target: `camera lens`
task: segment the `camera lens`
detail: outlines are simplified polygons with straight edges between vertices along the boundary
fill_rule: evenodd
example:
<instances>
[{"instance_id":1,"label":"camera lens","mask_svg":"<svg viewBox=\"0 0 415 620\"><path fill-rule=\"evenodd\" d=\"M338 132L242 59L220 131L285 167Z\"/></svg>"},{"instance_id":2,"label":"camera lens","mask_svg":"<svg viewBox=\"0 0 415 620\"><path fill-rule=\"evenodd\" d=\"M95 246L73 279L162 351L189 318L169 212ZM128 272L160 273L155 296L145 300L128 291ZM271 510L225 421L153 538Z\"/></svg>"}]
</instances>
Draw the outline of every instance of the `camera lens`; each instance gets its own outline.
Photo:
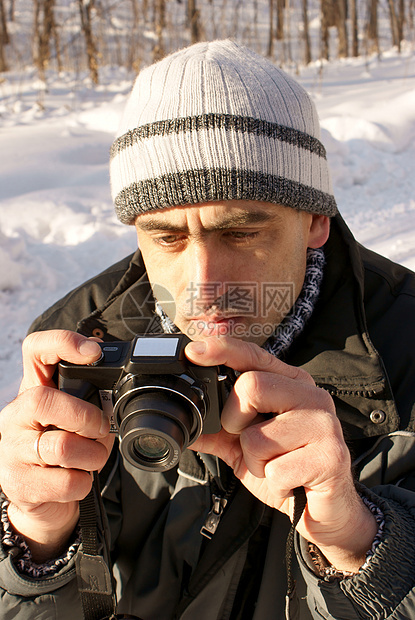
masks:
<instances>
[{"instance_id":1,"label":"camera lens","mask_svg":"<svg viewBox=\"0 0 415 620\"><path fill-rule=\"evenodd\" d=\"M150 460L155 460L164 459L167 455L169 451L169 445L166 440L151 433L152 434L144 434L134 441L133 447L135 452Z\"/></svg>"},{"instance_id":2,"label":"camera lens","mask_svg":"<svg viewBox=\"0 0 415 620\"><path fill-rule=\"evenodd\" d=\"M121 437L120 449L124 456L134 465L150 471L160 471L169 469L177 463L183 450L188 443L189 434L186 428L176 420L154 411L146 413L136 413L128 418L122 432ZM134 399L133 407L142 406L143 402L137 404L138 399Z\"/></svg>"},{"instance_id":3,"label":"camera lens","mask_svg":"<svg viewBox=\"0 0 415 620\"><path fill-rule=\"evenodd\" d=\"M116 404L120 438L120 451L127 460L135 466L148 471L163 471L173 468L178 462L182 452L189 444L192 438L198 435L200 431L202 419L194 403L180 393L170 389L149 387L145 388L133 388L121 399L123 404Z\"/></svg>"}]
</instances>

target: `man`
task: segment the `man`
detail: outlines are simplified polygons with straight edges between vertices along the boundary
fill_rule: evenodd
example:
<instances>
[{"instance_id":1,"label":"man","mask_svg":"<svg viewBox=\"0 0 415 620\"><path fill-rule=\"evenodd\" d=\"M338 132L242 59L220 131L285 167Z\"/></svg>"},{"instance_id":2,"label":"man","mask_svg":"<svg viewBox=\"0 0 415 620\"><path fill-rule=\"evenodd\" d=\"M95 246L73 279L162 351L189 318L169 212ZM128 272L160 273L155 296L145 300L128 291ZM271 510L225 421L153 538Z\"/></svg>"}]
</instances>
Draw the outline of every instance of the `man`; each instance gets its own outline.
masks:
<instances>
[{"instance_id":1,"label":"man","mask_svg":"<svg viewBox=\"0 0 415 620\"><path fill-rule=\"evenodd\" d=\"M415 401L413 320L415 287L413 274L358 246L338 214L331 187L315 109L308 95L294 80L251 51L229 41L198 44L170 56L139 74L111 152L111 181L118 216L124 223L136 225L140 251L69 294L35 322L23 348L24 376L19 396L0 415L0 480L3 491L3 559L0 565L3 617L81 618L80 596L74 570L82 549L77 538L78 504L91 490L90 471L102 469L103 496L118 596L118 612L152 619L338 618L414 618L415 526L413 406ZM178 468L151 474L123 461L111 438L108 419L96 405L55 390L55 370L60 359L79 364L95 364L101 351L94 339L131 340L134 334L180 330L194 341L185 348L189 361L202 366L227 365L239 375L221 413L221 432L201 435L182 455ZM292 567L284 546L296 511L295 563ZM206 539L201 533L213 513L215 525ZM307 504L302 512L295 504L304 489ZM292 589L291 572L297 580L297 592Z\"/></svg>"}]
</instances>

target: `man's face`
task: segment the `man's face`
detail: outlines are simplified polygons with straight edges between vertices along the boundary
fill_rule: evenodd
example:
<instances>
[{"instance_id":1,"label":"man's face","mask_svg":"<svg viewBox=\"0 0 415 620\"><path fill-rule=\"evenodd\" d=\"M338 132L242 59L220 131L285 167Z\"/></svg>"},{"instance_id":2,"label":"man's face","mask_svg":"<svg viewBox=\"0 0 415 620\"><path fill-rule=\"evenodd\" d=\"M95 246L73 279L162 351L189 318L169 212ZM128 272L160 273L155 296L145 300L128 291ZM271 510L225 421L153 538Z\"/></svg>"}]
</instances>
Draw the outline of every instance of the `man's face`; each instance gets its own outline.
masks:
<instances>
[{"instance_id":1,"label":"man's face","mask_svg":"<svg viewBox=\"0 0 415 620\"><path fill-rule=\"evenodd\" d=\"M166 209L139 215L136 220L138 241L154 293L165 311L181 331L194 340L204 339L210 335L229 335L262 345L290 310L302 287L305 273L307 247L318 247L324 243L328 234L328 220L323 216L316 216L290 208L265 202L235 200Z\"/></svg>"}]
</instances>

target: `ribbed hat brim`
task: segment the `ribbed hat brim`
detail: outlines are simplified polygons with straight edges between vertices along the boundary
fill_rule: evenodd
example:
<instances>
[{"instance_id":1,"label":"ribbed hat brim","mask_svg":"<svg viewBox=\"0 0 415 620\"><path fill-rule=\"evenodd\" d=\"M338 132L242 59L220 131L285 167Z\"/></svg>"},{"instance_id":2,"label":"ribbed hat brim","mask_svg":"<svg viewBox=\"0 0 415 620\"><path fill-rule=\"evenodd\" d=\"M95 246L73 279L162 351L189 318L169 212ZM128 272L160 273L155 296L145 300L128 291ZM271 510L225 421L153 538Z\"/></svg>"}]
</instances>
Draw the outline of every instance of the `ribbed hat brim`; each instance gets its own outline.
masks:
<instances>
[{"instance_id":1,"label":"ribbed hat brim","mask_svg":"<svg viewBox=\"0 0 415 620\"><path fill-rule=\"evenodd\" d=\"M331 191L330 180L325 162L325 149L319 140L297 130L261 120L227 115L209 114L202 116L184 118L152 123L128 132L114 142L111 152L111 166L117 215L122 222L130 224L137 214L151 210L211 201L243 199L267 201L307 211L316 211L331 216L338 211Z\"/></svg>"}]
</instances>

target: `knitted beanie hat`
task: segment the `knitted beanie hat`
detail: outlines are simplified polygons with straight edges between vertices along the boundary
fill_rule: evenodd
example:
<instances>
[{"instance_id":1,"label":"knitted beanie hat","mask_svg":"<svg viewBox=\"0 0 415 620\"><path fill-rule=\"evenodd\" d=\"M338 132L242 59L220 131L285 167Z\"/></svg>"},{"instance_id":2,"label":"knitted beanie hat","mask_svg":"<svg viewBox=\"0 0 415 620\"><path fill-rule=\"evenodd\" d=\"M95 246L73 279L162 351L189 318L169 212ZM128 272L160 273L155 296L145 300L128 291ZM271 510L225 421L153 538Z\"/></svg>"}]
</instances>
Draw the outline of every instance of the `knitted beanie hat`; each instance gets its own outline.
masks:
<instances>
[{"instance_id":1,"label":"knitted beanie hat","mask_svg":"<svg viewBox=\"0 0 415 620\"><path fill-rule=\"evenodd\" d=\"M320 127L314 104L307 93L296 81L263 57L231 40L199 43L172 54L144 70L138 75L126 106L119 131L111 149L110 171L112 192L118 218L126 224L132 224L137 214L152 210L206 202L237 199L267 201L314 213L332 216L338 212L332 191L325 150L320 140Z\"/></svg>"}]
</instances>

